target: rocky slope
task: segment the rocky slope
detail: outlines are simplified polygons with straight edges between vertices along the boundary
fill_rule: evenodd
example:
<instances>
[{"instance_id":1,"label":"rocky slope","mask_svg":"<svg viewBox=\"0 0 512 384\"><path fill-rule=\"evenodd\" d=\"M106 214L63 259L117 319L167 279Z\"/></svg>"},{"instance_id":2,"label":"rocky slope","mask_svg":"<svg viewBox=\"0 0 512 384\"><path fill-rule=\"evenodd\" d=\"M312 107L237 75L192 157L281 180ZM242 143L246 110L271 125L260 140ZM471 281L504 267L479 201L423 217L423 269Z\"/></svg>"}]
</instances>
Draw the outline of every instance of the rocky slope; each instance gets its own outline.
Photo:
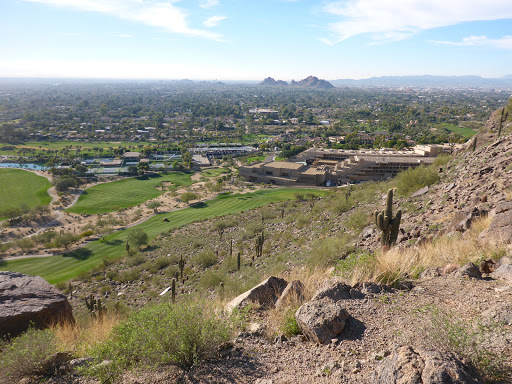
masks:
<instances>
[{"instance_id":1,"label":"rocky slope","mask_svg":"<svg viewBox=\"0 0 512 384\"><path fill-rule=\"evenodd\" d=\"M490 380L501 383L511 383L512 341L512 251L510 244L503 246L493 262L483 263L479 266L449 264L426 270L416 279L403 280L393 288L385 285L360 283L348 289L349 294L332 299L343 311L343 330L324 344L315 342L304 336L286 337L268 332L272 325L270 310L256 306L250 313L250 323L244 331L238 333L232 344L221 348L219 359L186 372L172 367L126 374L121 381L128 383L233 383L277 384L285 383L478 383ZM439 169L442 181L408 198L397 199L395 204L405 210L398 247L413 248L440 237L455 237L468 231L476 217L491 215L490 227L480 235L482 240L489 240L498 234L512 233L512 136L497 137L494 120L494 114L486 128L478 137L477 146L473 153L471 142L450 162ZM301 242L286 242L284 221L270 224L285 246L306 248L311 253L312 238L325 236L322 225L330 225L333 232L343 231L345 221L331 210L311 220L303 227L296 227L297 221L292 221L294 234ZM370 224L357 239L358 246L372 251L379 248L378 232ZM194 224L204 233L203 241L212 241L211 224ZM374 204L352 208L371 212L384 204L385 195ZM339 275L333 273L331 278L316 285L331 287L338 285ZM83 377L69 375L62 381L56 377L55 382L88 382ZM172 234L175 241L185 234L184 230ZM256 259L254 269L266 261ZM263 215L258 211L244 217L249 220L250 215ZM285 271L281 277L293 280ZM211 290L208 297L215 297L215 290ZM270 247L278 247L277 239ZM478 373L470 360L479 367ZM241 238L239 245L247 246Z\"/></svg>"}]
</instances>

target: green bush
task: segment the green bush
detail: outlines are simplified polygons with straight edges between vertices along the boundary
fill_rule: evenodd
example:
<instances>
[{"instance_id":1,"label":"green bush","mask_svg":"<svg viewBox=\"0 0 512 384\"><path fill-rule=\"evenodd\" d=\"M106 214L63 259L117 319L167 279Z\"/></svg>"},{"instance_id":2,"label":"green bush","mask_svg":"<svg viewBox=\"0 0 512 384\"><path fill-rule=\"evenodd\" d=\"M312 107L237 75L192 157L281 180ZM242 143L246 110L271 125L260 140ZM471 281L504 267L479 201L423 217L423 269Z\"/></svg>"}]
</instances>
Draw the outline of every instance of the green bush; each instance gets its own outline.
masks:
<instances>
[{"instance_id":1,"label":"green bush","mask_svg":"<svg viewBox=\"0 0 512 384\"><path fill-rule=\"evenodd\" d=\"M155 366L163 364L172 364L185 369L189 369L199 363L214 357L222 344L228 341L231 335L231 329L228 322L223 318L221 314L202 304L182 303L174 305L165 303L146 308L130 317L115 327L109 339L93 351L93 355L98 362L110 360L112 364L96 366L89 372L103 380L110 377L115 377L125 369Z\"/></svg>"},{"instance_id":2,"label":"green bush","mask_svg":"<svg viewBox=\"0 0 512 384\"><path fill-rule=\"evenodd\" d=\"M310 267L326 267L334 265L336 261L344 258L353 248L353 247L348 244L348 239L344 236L339 236L320 239L313 243L307 262Z\"/></svg>"},{"instance_id":3,"label":"green bush","mask_svg":"<svg viewBox=\"0 0 512 384\"><path fill-rule=\"evenodd\" d=\"M426 166L422 165L415 168L410 168L397 174L395 179L395 183L399 194L403 196L407 196L424 187L432 185L439 181L439 173L436 167L432 166Z\"/></svg>"},{"instance_id":4,"label":"green bush","mask_svg":"<svg viewBox=\"0 0 512 384\"><path fill-rule=\"evenodd\" d=\"M30 329L20 336L15 338L9 343L0 344L1 357L0 362L0 383L14 383L26 376L33 375L42 375L52 373L46 371L49 360L57 351L56 344L54 340L54 334L48 330L40 330Z\"/></svg>"},{"instance_id":5,"label":"green bush","mask_svg":"<svg viewBox=\"0 0 512 384\"><path fill-rule=\"evenodd\" d=\"M218 262L218 261L217 257L213 251L209 250L205 250L194 257L193 260L194 265L195 265L203 269L205 269L214 265Z\"/></svg>"},{"instance_id":6,"label":"green bush","mask_svg":"<svg viewBox=\"0 0 512 384\"><path fill-rule=\"evenodd\" d=\"M297 311L298 307L290 307L286 312L284 316L283 323L281 330L285 336L290 337L292 337L302 333L301 329L300 328L297 323L295 316L295 312Z\"/></svg>"},{"instance_id":7,"label":"green bush","mask_svg":"<svg viewBox=\"0 0 512 384\"><path fill-rule=\"evenodd\" d=\"M359 270L364 276L372 275L375 268L376 260L375 254L367 251L361 252L354 252L350 254L345 258L337 262L335 266L335 274L340 276L346 279L351 279L355 270Z\"/></svg>"},{"instance_id":8,"label":"green bush","mask_svg":"<svg viewBox=\"0 0 512 384\"><path fill-rule=\"evenodd\" d=\"M359 232L367 226L370 223L368 211L362 208L354 210L347 218L344 223L348 228Z\"/></svg>"}]
</instances>

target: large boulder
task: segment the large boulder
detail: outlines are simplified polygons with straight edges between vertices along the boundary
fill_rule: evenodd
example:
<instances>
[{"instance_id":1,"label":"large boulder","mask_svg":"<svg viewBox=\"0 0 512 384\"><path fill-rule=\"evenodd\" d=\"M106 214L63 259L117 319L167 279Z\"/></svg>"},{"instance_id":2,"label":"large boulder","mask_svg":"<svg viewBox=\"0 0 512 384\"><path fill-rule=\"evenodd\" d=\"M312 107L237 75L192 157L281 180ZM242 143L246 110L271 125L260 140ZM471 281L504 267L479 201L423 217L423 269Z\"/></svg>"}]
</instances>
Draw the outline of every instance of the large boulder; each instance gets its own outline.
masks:
<instances>
[{"instance_id":1,"label":"large boulder","mask_svg":"<svg viewBox=\"0 0 512 384\"><path fill-rule=\"evenodd\" d=\"M495 279L499 279L504 280L508 282L512 282L512 265L510 264L503 264L497 268L494 272L490 274L491 277Z\"/></svg>"},{"instance_id":2,"label":"large boulder","mask_svg":"<svg viewBox=\"0 0 512 384\"><path fill-rule=\"evenodd\" d=\"M304 304L297 310L295 315L297 323L304 334L311 340L321 344L328 344L334 338L343 331L349 313L344 309L341 301L334 301L329 298L325 297L324 298L308 302Z\"/></svg>"},{"instance_id":3,"label":"large boulder","mask_svg":"<svg viewBox=\"0 0 512 384\"><path fill-rule=\"evenodd\" d=\"M483 381L473 367L463 364L454 354L434 351L415 350L410 346L403 346L394 350L390 356L382 360L377 366L374 372L372 379L372 384L387 384L391 383L402 384L476 384L483 383Z\"/></svg>"},{"instance_id":4,"label":"large boulder","mask_svg":"<svg viewBox=\"0 0 512 384\"><path fill-rule=\"evenodd\" d=\"M64 321L74 322L71 306L67 300L66 296L42 278L40 277L29 276L15 272L0 272L0 337L9 335L13 337L27 330L31 325L38 328L44 328L52 324Z\"/></svg>"},{"instance_id":5,"label":"large boulder","mask_svg":"<svg viewBox=\"0 0 512 384\"><path fill-rule=\"evenodd\" d=\"M512 243L512 202L499 202L496 206L492 220L490 226L480 234L480 238L488 240L493 240L502 241L506 243Z\"/></svg>"},{"instance_id":6,"label":"large boulder","mask_svg":"<svg viewBox=\"0 0 512 384\"><path fill-rule=\"evenodd\" d=\"M352 297L350 293L352 287L342 282L337 282L329 286L321 289L316 292L313 296L311 300L319 300L324 298L328 298L334 301L342 300L347 299L351 299Z\"/></svg>"},{"instance_id":7,"label":"large boulder","mask_svg":"<svg viewBox=\"0 0 512 384\"><path fill-rule=\"evenodd\" d=\"M226 305L226 310L229 312L236 308L241 308L251 303L255 303L268 308L273 307L287 285L287 281L281 278L271 276L248 291L238 296Z\"/></svg>"},{"instance_id":8,"label":"large boulder","mask_svg":"<svg viewBox=\"0 0 512 384\"><path fill-rule=\"evenodd\" d=\"M285 307L291 303L297 303L295 302L302 303L304 300L305 288L303 283L298 280L294 280L288 284L284 290L275 304L275 307L278 308Z\"/></svg>"}]
</instances>

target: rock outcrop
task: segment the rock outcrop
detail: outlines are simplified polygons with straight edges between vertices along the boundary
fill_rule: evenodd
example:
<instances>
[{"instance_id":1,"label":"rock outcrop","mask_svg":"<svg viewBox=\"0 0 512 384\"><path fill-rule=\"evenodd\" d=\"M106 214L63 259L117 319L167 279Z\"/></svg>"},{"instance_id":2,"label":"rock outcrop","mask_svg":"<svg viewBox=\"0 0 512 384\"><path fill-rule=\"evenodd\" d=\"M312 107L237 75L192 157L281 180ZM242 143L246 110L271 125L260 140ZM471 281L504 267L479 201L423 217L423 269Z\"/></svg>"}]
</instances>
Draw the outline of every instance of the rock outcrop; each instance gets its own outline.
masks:
<instances>
[{"instance_id":1,"label":"rock outcrop","mask_svg":"<svg viewBox=\"0 0 512 384\"><path fill-rule=\"evenodd\" d=\"M53 286L40 277L29 276L15 272L0 272L0 337L9 335L12 337L20 334L28 329L32 323L33 327L44 328L54 323L64 321L74 321L71 307L65 295L63 294Z\"/></svg>"},{"instance_id":2,"label":"rock outcrop","mask_svg":"<svg viewBox=\"0 0 512 384\"><path fill-rule=\"evenodd\" d=\"M341 302L337 302L325 297L324 298L308 302L302 305L297 311L295 315L297 323L304 334L311 340L321 344L327 344L334 338L343 331L347 319L349 315L343 306Z\"/></svg>"},{"instance_id":3,"label":"rock outcrop","mask_svg":"<svg viewBox=\"0 0 512 384\"><path fill-rule=\"evenodd\" d=\"M271 86L287 86L288 84L288 83L282 80L277 80L277 82L274 78L270 77L266 77L260 84L260 85Z\"/></svg>"},{"instance_id":4,"label":"rock outcrop","mask_svg":"<svg viewBox=\"0 0 512 384\"><path fill-rule=\"evenodd\" d=\"M373 384L387 384L391 383L404 384L474 384L483 383L483 381L474 369L465 365L451 353L443 353L431 351L417 350L416 352L411 346L403 346L398 348L388 357L382 360L375 369L372 381Z\"/></svg>"},{"instance_id":5,"label":"rock outcrop","mask_svg":"<svg viewBox=\"0 0 512 384\"><path fill-rule=\"evenodd\" d=\"M264 307L273 307L288 283L284 279L271 276L256 286L235 298L226 305L226 309L229 313L234 309L243 307L251 303L255 303Z\"/></svg>"}]
</instances>

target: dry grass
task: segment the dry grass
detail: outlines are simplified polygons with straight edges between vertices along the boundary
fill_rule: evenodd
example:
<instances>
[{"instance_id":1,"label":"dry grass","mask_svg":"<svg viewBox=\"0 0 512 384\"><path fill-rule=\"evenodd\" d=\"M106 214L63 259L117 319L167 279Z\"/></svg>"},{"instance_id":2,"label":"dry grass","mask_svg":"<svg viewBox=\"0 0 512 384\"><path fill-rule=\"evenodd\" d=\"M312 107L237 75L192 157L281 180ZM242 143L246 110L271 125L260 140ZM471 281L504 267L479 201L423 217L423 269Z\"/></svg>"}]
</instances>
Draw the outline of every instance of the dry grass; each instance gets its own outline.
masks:
<instances>
[{"instance_id":1,"label":"dry grass","mask_svg":"<svg viewBox=\"0 0 512 384\"><path fill-rule=\"evenodd\" d=\"M69 323L55 325L51 327L60 350L68 351L77 356L87 356L90 350L97 345L105 341L109 337L111 330L123 319L117 314L112 314L108 313L101 318L92 318L74 323Z\"/></svg>"},{"instance_id":2,"label":"dry grass","mask_svg":"<svg viewBox=\"0 0 512 384\"><path fill-rule=\"evenodd\" d=\"M418 247L411 247L402 249L395 247L386 252L379 252L375 258L375 263L357 264L352 271L351 276L352 283L360 281L381 281L387 283L392 283L407 276L416 276L423 270L434 267L443 267L449 264L454 264L460 267L469 262L476 263L485 259L495 259L504 254L505 246L498 242L485 242L479 239L479 234L490 225L491 218L486 218L477 221L472 225L471 229L459 236L444 236L431 242L427 242Z\"/></svg>"}]
</instances>

